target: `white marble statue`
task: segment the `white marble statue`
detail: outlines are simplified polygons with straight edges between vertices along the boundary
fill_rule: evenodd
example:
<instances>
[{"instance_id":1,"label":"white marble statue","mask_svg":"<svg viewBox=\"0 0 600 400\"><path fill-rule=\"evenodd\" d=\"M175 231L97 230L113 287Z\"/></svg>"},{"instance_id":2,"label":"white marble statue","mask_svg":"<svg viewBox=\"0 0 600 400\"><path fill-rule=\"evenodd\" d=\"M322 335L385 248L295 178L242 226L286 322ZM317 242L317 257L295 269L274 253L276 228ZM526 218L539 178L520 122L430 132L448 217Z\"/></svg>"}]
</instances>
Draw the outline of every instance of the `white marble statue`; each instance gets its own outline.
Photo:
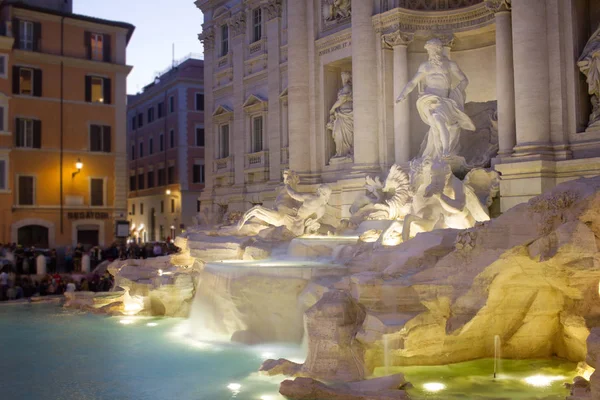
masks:
<instances>
[{"instance_id":1,"label":"white marble statue","mask_svg":"<svg viewBox=\"0 0 600 400\"><path fill-rule=\"evenodd\" d=\"M458 155L461 129L472 131L476 129L473 122L464 112L465 97L465 91L468 84L468 79L455 62L448 59L443 53L443 45L440 39L435 38L428 41L425 46L429 56L429 60L421 64L416 75L405 87L400 94L396 102L403 102L415 88L419 85L419 97L417 101L417 107L422 120L429 125L430 129L421 147L421 158L440 159ZM452 81L454 75L460 80L456 87L452 89Z\"/></svg>"},{"instance_id":2,"label":"white marble statue","mask_svg":"<svg viewBox=\"0 0 600 400\"><path fill-rule=\"evenodd\" d=\"M353 153L354 122L353 113L353 108L352 77L350 72L344 71L342 74L343 87L339 90L336 102L331 108L329 121L326 129L331 130L336 149L334 159L342 159L352 157Z\"/></svg>"},{"instance_id":3,"label":"white marble statue","mask_svg":"<svg viewBox=\"0 0 600 400\"><path fill-rule=\"evenodd\" d=\"M479 222L490 220L488 209L499 190L499 173L478 168L471 170L462 181L453 174L449 163L443 160L433 160L426 158L414 160L411 164L410 175L405 174L398 166L392 166L384 187L379 178L369 178L365 188L369 194L366 199L358 199L351 209L353 213L352 221L357 224L365 220L389 220L390 224L379 237L377 244L396 244L414 237L417 233L431 231L437 229L469 229Z\"/></svg>"},{"instance_id":4,"label":"white marble statue","mask_svg":"<svg viewBox=\"0 0 600 400\"><path fill-rule=\"evenodd\" d=\"M588 92L591 96L592 110L589 120L588 128L600 128L600 26L591 37L586 45L582 54L578 61L578 65L582 73L586 75L588 87Z\"/></svg>"},{"instance_id":5,"label":"white marble statue","mask_svg":"<svg viewBox=\"0 0 600 400\"><path fill-rule=\"evenodd\" d=\"M238 231L249 221L254 218L273 226L279 227L284 226L295 235L298 236L305 234L313 234L317 232L321 226L319 222L325 214L327 209L327 204L330 198L332 191L328 185L320 185L315 194L305 193L301 193L292 187L292 182L290 178L295 175L292 173L286 176L285 189L290 198L298 202L301 205L295 210L289 207L282 209L275 210L266 208L262 206L255 206L246 212L238 224Z\"/></svg>"},{"instance_id":6,"label":"white marble statue","mask_svg":"<svg viewBox=\"0 0 600 400\"><path fill-rule=\"evenodd\" d=\"M351 0L325 0L323 6L323 10L324 16L326 21L335 21L348 18L351 14Z\"/></svg>"},{"instance_id":7,"label":"white marble statue","mask_svg":"<svg viewBox=\"0 0 600 400\"><path fill-rule=\"evenodd\" d=\"M379 177L374 178L367 176L365 186L367 195L359 198L354 202L350 209L352 216L351 222L356 225L365 220L402 220L410 211L411 203L413 195L409 176L397 165L393 165L390 170L385 182L381 182Z\"/></svg>"}]
</instances>

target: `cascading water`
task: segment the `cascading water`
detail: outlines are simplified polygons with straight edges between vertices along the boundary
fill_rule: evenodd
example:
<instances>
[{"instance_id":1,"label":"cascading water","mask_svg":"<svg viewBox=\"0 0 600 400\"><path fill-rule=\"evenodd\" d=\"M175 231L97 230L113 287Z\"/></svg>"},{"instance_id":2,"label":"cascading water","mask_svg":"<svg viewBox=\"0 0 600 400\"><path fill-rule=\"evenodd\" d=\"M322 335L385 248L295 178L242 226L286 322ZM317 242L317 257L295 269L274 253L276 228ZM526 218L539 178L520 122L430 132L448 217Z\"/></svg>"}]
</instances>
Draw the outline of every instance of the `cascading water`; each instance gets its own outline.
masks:
<instances>
[{"instance_id":1,"label":"cascading water","mask_svg":"<svg viewBox=\"0 0 600 400\"><path fill-rule=\"evenodd\" d=\"M499 335L495 335L494 340L494 372L493 376L495 380L496 379L499 372L500 365L499 365L501 358L501 339Z\"/></svg>"},{"instance_id":2,"label":"cascading water","mask_svg":"<svg viewBox=\"0 0 600 400\"><path fill-rule=\"evenodd\" d=\"M389 353L389 336L384 334L383 337L384 357L385 375L389 375L390 360Z\"/></svg>"}]
</instances>

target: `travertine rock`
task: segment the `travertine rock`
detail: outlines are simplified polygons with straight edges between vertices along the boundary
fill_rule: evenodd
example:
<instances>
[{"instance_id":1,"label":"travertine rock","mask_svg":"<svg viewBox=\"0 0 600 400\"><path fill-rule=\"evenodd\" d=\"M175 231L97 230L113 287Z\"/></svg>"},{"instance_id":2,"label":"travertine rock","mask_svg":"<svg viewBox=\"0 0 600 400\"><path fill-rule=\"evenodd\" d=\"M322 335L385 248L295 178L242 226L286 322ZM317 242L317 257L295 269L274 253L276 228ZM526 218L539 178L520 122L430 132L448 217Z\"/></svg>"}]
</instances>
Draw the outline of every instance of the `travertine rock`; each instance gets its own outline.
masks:
<instances>
[{"instance_id":1,"label":"travertine rock","mask_svg":"<svg viewBox=\"0 0 600 400\"><path fill-rule=\"evenodd\" d=\"M365 373L363 362L363 349L354 338L365 318L365 313L363 309L346 291L331 291L325 293L321 299L305 313L306 331L308 335L308 355L302 370L304 374L332 381L342 381L346 382L364 379Z\"/></svg>"},{"instance_id":2,"label":"travertine rock","mask_svg":"<svg viewBox=\"0 0 600 400\"><path fill-rule=\"evenodd\" d=\"M297 378L294 380L287 380L282 382L280 388L280 393L290 399L299 400L312 400L316 399L339 400L398 400L409 399L404 391L392 389L388 387L390 380L386 380L384 385L377 387L377 379L364 382L365 386L355 385L347 384L349 385L328 386L311 378ZM397 380L403 380L403 376L400 375ZM370 383L370 387L366 385Z\"/></svg>"},{"instance_id":3,"label":"travertine rock","mask_svg":"<svg viewBox=\"0 0 600 400\"><path fill-rule=\"evenodd\" d=\"M264 361L259 370L261 373L270 376L282 375L289 376L294 376L300 372L302 365L285 359L279 359L277 360L271 359Z\"/></svg>"}]
</instances>

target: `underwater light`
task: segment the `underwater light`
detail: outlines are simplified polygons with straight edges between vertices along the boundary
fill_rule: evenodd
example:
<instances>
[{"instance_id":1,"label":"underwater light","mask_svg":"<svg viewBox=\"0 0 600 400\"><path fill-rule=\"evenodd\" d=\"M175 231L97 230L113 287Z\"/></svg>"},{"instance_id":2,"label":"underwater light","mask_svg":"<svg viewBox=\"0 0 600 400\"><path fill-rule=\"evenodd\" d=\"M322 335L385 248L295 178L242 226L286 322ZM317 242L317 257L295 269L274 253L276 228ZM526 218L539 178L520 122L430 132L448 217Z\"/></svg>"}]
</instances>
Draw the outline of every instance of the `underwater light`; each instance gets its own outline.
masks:
<instances>
[{"instance_id":1,"label":"underwater light","mask_svg":"<svg viewBox=\"0 0 600 400\"><path fill-rule=\"evenodd\" d=\"M231 383L229 384L228 384L227 388L232 391L235 392L239 391L241 389L241 385L238 383Z\"/></svg>"},{"instance_id":2,"label":"underwater light","mask_svg":"<svg viewBox=\"0 0 600 400\"><path fill-rule=\"evenodd\" d=\"M274 395L261 395L259 399L262 400L275 400L276 398L276 396Z\"/></svg>"},{"instance_id":3,"label":"underwater light","mask_svg":"<svg viewBox=\"0 0 600 400\"><path fill-rule=\"evenodd\" d=\"M438 392L445 389L447 387L444 384L436 382L432 382L428 383L425 383L423 386L424 389L429 392Z\"/></svg>"},{"instance_id":4,"label":"underwater light","mask_svg":"<svg viewBox=\"0 0 600 400\"><path fill-rule=\"evenodd\" d=\"M551 376L539 375L535 375L524 379L525 383L535 387L546 387L550 386L553 382L562 380L567 379L563 376Z\"/></svg>"},{"instance_id":5,"label":"underwater light","mask_svg":"<svg viewBox=\"0 0 600 400\"><path fill-rule=\"evenodd\" d=\"M275 357L275 354L270 352L265 352L261 354L261 357L265 359L271 359Z\"/></svg>"},{"instance_id":6,"label":"underwater light","mask_svg":"<svg viewBox=\"0 0 600 400\"><path fill-rule=\"evenodd\" d=\"M152 322L145 324L149 327L154 327L158 325L157 323Z\"/></svg>"},{"instance_id":7,"label":"underwater light","mask_svg":"<svg viewBox=\"0 0 600 400\"><path fill-rule=\"evenodd\" d=\"M134 320L130 319L122 319L118 322L124 325L134 324Z\"/></svg>"}]
</instances>

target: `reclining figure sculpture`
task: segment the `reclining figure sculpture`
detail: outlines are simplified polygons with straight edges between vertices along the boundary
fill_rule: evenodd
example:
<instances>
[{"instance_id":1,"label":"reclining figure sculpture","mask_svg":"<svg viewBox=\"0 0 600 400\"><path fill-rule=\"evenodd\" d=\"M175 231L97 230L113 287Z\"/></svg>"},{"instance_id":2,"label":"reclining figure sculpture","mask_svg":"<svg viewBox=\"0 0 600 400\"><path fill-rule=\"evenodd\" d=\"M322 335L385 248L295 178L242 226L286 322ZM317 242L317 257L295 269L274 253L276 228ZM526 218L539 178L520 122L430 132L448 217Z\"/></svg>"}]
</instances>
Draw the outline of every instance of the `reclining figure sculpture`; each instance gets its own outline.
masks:
<instances>
[{"instance_id":1,"label":"reclining figure sculpture","mask_svg":"<svg viewBox=\"0 0 600 400\"><path fill-rule=\"evenodd\" d=\"M255 218L263 222L276 227L284 226L296 236L300 236L304 234L313 234L317 232L321 226L319 222L325 214L332 191L328 185L320 185L315 194L305 193L301 193L294 188L297 181L297 176L291 171L284 172L284 189L276 201L276 209L271 209L261 206L256 206L247 211L238 224L238 230L242 228L245 224L253 218ZM299 206L297 208L293 206L294 202Z\"/></svg>"}]
</instances>

